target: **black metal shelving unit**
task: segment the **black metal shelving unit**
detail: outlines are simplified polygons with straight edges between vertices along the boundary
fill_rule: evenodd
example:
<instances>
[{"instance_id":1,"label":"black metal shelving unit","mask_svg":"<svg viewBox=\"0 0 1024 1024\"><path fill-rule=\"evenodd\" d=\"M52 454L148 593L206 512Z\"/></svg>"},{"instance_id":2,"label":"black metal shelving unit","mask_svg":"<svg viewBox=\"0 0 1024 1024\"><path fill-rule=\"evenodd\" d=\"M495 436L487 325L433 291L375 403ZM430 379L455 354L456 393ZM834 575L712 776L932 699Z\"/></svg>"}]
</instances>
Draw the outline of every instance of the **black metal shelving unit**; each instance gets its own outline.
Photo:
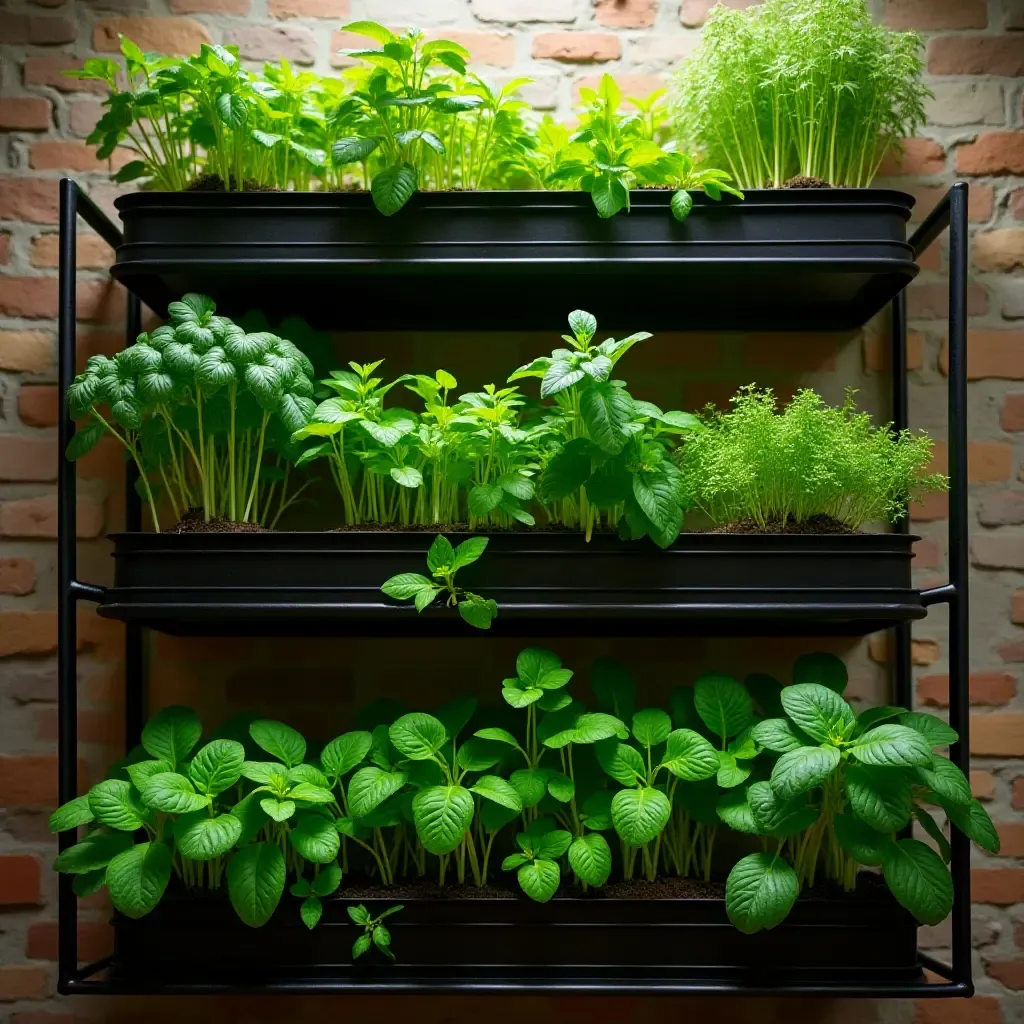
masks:
<instances>
[{"instance_id":1,"label":"black metal shelving unit","mask_svg":"<svg viewBox=\"0 0 1024 1024\"><path fill-rule=\"evenodd\" d=\"M954 890L950 964L918 951L919 980L878 976L789 980L779 985L764 980L678 971L619 977L614 973L524 972L487 978L446 975L432 979L412 977L297 975L239 985L207 977L134 981L121 977L101 977L111 964L110 958L82 967L78 962L77 903L70 876L59 876L59 991L65 994L194 994L235 992L296 993L411 992L590 993L858 996L879 998L968 996L973 994L970 904L970 848L966 836L953 831L951 868ZM935 603L949 605L950 724L961 736L949 756L965 773L969 770L967 432L966 324L968 184L957 181L915 231L899 255L898 281L890 282L892 334L892 419L897 429L908 425L905 285L914 277L914 262L944 231L949 230L949 301L948 446L949 456L948 583L919 592L898 614L890 611L844 631L860 633L891 626L894 631L894 700L910 708L913 696L909 622ZM58 468L58 551L59 795L61 803L78 795L77 662L76 612L80 600L111 608L117 602L107 588L78 580L76 537L76 469L63 457ZM79 216L115 249L126 237L70 178L60 181L59 314L59 384L62 395L73 379L76 363L76 235ZM136 746L143 726L146 680L143 628L168 628L167 617L113 614L125 619L125 748ZM710 605L697 616L703 629L714 617L737 613L742 620L733 631L755 636L777 628L778 621L725 602ZM126 342L132 343L140 327L140 301L160 292L151 276L137 289L130 273L121 276L129 291ZM125 528L136 533L143 523L131 469L127 471ZM65 410L58 431L62 452L76 427ZM788 263L783 270L790 275L813 270L814 254L805 262ZM540 616L523 615L512 631L535 628ZM179 616L179 633L201 633L199 625ZM270 618L288 616L287 600L270 610ZM58 836L62 851L75 842L73 831ZM292 609L292 625L281 632L306 631ZM386 631L405 619L388 619ZM373 635L364 620L356 629ZM322 621L309 630L324 632Z\"/></svg>"}]
</instances>

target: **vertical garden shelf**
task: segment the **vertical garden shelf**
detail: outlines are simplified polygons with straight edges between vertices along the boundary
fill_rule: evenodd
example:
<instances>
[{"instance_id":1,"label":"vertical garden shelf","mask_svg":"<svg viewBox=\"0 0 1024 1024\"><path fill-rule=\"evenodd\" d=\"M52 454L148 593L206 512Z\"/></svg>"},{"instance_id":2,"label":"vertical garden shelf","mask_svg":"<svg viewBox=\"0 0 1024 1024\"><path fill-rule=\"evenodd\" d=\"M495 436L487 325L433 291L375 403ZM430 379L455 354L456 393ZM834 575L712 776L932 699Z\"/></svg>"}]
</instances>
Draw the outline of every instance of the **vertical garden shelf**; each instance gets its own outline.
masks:
<instances>
[{"instance_id":1,"label":"vertical garden shelf","mask_svg":"<svg viewBox=\"0 0 1024 1024\"><path fill-rule=\"evenodd\" d=\"M905 533L855 540L845 591L826 583L844 553L827 538L802 538L782 552L762 537L685 537L668 553L596 541L584 551L573 537L495 538L493 555L502 563L501 632L514 636L607 634L610 629L635 635L726 634L863 634L887 627L895 630L895 701L911 707L910 623L936 604L949 604L950 725L961 735L950 757L965 772L969 769L966 375L967 184L957 182L907 241L911 197L883 189L752 192L744 203L696 201L692 218L680 225L669 217L665 193L636 192L631 215L599 222L586 195L567 193L472 193L417 195L400 217L380 219L367 196L330 194L136 195L119 200L124 236L70 178L60 183L59 382L64 394L76 371L75 247L79 216L118 252L112 274L128 288L127 342L139 332L141 300L158 308L188 288L210 293L229 316L242 312L253 278L287 284L266 294L309 297L313 320L328 327L338 294L322 282L354 283L364 295L398 277L424 302L393 303L394 322L375 326L424 326L473 328L511 277L530 286L531 301L523 311L508 310L508 327L536 329L560 314L567 284L607 321L619 322L637 311L628 294L610 299L609 279L644 275L643 301L654 328L674 328L678 282L694 283L686 324L695 329L823 330L857 327L889 304L892 321L892 420L898 429L908 423L905 286L915 277L918 256L949 228L949 582L921 592L909 587L910 538ZM59 882L59 988L62 993L341 992L618 992L926 997L972 994L968 839L953 830L952 963L942 964L899 939L888 905L858 898L856 912L838 928L825 899L803 905L779 931L749 938L729 931L721 899L600 902L564 899L543 907L502 899L410 906L406 928L420 965L385 972L342 966L344 899L331 903L316 934L294 929L283 962L244 975L218 957L214 971L194 957L166 966L195 923L171 902L146 923L125 922L115 958L79 966L76 898L68 875ZM117 569L113 588L81 582L76 571L76 467L61 458L58 479L59 786L61 803L78 795L76 611L81 600L126 623L125 742L129 749L139 741L145 704L144 628L184 634L399 635L435 634L439 621L381 601L378 582L426 544L420 536L396 534L370 542L355 534L200 537L142 536L141 511L129 470L125 534L116 537ZM609 961L607 929L623 942L653 927L666 944L665 965ZM456 326L429 299L439 278L473 282ZM485 964L436 963L436 937L446 929ZM616 585L597 592L587 584L587 565L613 560ZM204 909L198 949L220 934L224 905ZM871 945L875 960L855 970L833 966L855 945ZM533 934L545 956L518 963L513 952L519 935ZM156 970L138 953L167 937L168 956ZM721 282L743 282L744 304L721 292ZM76 429L66 412L59 427L62 452ZM213 563L229 587L204 583ZM771 975L753 969L754 955L771 960ZM334 581L340 564L354 568L343 587ZM636 903L658 903L637 924ZM486 921L466 903L493 905ZM409 308L417 310L417 325L401 321ZM62 851L75 840L67 831L59 836ZM245 940L258 955L259 932ZM329 290L332 304L315 304Z\"/></svg>"}]
</instances>

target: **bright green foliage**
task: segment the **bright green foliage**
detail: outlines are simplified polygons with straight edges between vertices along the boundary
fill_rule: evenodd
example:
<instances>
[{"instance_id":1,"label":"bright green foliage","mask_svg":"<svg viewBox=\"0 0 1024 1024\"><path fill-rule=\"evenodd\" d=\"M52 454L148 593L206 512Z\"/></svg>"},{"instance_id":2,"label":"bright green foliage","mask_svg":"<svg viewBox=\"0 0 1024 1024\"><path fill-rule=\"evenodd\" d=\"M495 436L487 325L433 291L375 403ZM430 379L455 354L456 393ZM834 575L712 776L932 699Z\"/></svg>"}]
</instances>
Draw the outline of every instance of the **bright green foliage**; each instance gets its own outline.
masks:
<instances>
[{"instance_id":1,"label":"bright green foliage","mask_svg":"<svg viewBox=\"0 0 1024 1024\"><path fill-rule=\"evenodd\" d=\"M383 921L388 917L403 910L404 906L400 904L387 908L376 917L372 917L363 904L347 907L348 914L353 923L363 928L363 934L357 938L353 945L352 956L354 960L365 954L374 946L392 962L396 959L391 947L391 935L389 929L383 925Z\"/></svg>"},{"instance_id":2,"label":"bright green foliage","mask_svg":"<svg viewBox=\"0 0 1024 1024\"><path fill-rule=\"evenodd\" d=\"M922 62L920 37L914 32L892 32L873 24L865 0L769 0L743 10L718 5L703 28L701 43L675 76L674 117L680 140L730 171L741 188L779 187L792 175L814 176L837 186L864 187L871 183L885 155L925 122L924 101L932 94L921 82Z\"/></svg>"},{"instance_id":3,"label":"bright green foliage","mask_svg":"<svg viewBox=\"0 0 1024 1024\"><path fill-rule=\"evenodd\" d=\"M856 413L852 390L841 408L828 407L813 390L801 389L781 413L776 412L776 398L771 390L746 387L734 397L732 410L709 412L704 418L704 429L690 434L678 455L686 506L704 511L716 524L751 522L761 528L781 524L796 526L813 516L828 516L854 530L870 520L896 522L906 516L909 502L922 492L946 490L946 477L925 472L931 460L932 442L926 435L893 431L889 425L874 428L867 413Z\"/></svg>"}]
</instances>

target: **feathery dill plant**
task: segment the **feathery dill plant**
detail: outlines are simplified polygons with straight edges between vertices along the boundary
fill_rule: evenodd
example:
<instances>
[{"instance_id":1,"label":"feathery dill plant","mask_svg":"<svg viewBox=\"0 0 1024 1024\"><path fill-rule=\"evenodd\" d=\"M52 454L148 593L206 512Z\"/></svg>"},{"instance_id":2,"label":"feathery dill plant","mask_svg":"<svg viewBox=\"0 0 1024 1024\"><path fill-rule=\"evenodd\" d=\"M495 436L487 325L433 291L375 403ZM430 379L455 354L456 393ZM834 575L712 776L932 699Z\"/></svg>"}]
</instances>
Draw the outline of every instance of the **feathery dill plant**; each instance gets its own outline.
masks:
<instances>
[{"instance_id":1,"label":"feathery dill plant","mask_svg":"<svg viewBox=\"0 0 1024 1024\"><path fill-rule=\"evenodd\" d=\"M711 163L728 168L741 188L778 187L795 174L820 178L838 186L865 187L870 184L888 150L899 150L901 139L912 136L925 120L924 101L932 94L922 82L921 40L915 32L894 32L873 24L864 0L769 0L743 11L716 6L704 27L700 46L675 74L673 115L682 144L701 150Z\"/></svg>"},{"instance_id":2,"label":"feathery dill plant","mask_svg":"<svg viewBox=\"0 0 1024 1024\"><path fill-rule=\"evenodd\" d=\"M814 516L827 516L854 530L869 521L897 522L906 515L909 502L922 492L946 490L946 476L926 473L931 457L932 441L927 435L893 430L889 424L874 428L868 413L856 411L853 389L848 389L842 407L830 407L811 389L800 390L780 414L772 389L741 388L728 411L709 410L703 417L704 429L694 432L677 453L688 506L705 512L716 524L752 522L762 528L779 523L799 524Z\"/></svg>"}]
</instances>

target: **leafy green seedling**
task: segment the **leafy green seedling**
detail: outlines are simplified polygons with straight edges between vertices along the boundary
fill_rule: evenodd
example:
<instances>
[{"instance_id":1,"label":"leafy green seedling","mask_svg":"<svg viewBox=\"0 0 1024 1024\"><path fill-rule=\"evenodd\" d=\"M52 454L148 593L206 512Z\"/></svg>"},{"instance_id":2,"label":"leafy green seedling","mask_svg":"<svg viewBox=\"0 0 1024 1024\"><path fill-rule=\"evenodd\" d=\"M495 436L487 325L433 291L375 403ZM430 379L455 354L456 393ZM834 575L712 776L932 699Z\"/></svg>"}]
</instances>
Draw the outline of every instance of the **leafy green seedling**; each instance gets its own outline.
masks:
<instances>
[{"instance_id":1,"label":"leafy green seedling","mask_svg":"<svg viewBox=\"0 0 1024 1024\"><path fill-rule=\"evenodd\" d=\"M361 905L347 908L350 919L358 926L364 927L363 934L357 938L353 945L352 952L353 961L357 959L369 951L373 945L393 962L395 957L391 947L391 933L382 923L386 918L404 909L403 905L396 905L387 909L375 918L371 917L365 906Z\"/></svg>"}]
</instances>

